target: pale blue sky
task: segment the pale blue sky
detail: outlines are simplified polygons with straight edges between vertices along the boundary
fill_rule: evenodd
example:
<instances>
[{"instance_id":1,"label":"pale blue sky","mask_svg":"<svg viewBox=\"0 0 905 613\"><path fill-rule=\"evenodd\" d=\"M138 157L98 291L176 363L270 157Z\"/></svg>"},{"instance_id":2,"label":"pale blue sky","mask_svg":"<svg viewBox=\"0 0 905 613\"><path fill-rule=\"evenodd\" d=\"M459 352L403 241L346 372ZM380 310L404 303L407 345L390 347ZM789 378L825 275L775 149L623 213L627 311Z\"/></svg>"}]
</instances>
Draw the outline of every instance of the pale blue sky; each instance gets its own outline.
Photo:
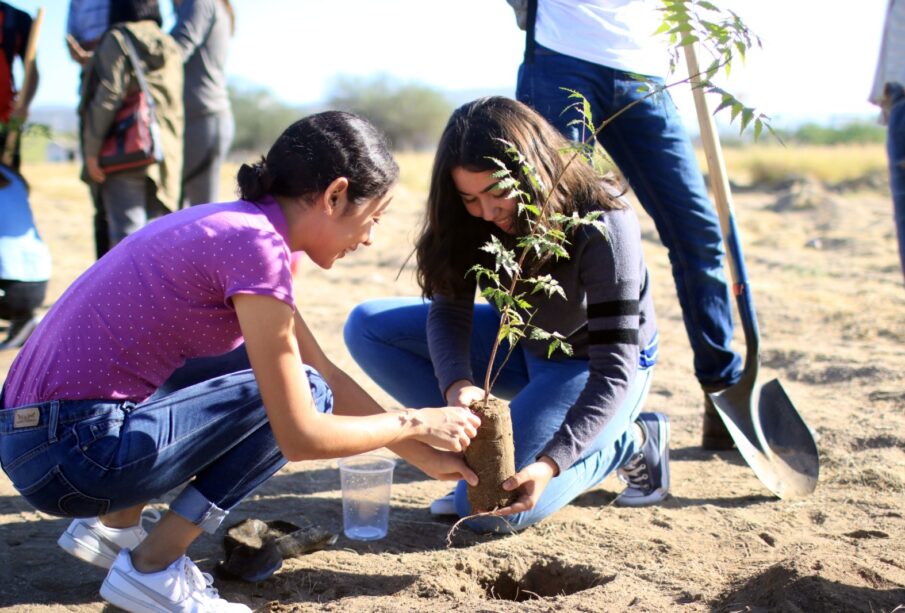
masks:
<instances>
[{"instance_id":1,"label":"pale blue sky","mask_svg":"<svg viewBox=\"0 0 905 613\"><path fill-rule=\"evenodd\" d=\"M309 104L324 99L335 75L372 75L380 72L448 90L486 90L512 93L523 44L523 33L517 30L511 11L504 0L234 0L238 25L227 70L230 79L237 84L256 84L272 90L279 99L291 104ZM724 85L749 104L770 115L779 123L810 117L825 119L873 115L873 107L866 102L874 71L886 0L715 0L718 5L735 10L763 40L765 49L752 52L746 64L735 70ZM12 1L14 5L34 13L39 5L45 7L45 20L37 52L43 80L34 106L66 105L75 107L78 69L67 56L63 39L68 0ZM678 90L673 94L685 116L694 117L690 96ZM167 24L171 25L171 1L161 0Z\"/></svg>"}]
</instances>

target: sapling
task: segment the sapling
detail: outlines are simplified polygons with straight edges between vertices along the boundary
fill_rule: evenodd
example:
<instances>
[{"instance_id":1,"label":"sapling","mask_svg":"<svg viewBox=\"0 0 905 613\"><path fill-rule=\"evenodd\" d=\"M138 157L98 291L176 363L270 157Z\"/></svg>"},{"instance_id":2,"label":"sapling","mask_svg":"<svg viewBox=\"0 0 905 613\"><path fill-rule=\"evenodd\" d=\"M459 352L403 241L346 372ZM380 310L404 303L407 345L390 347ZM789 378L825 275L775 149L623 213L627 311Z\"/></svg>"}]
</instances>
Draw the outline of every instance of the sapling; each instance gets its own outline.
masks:
<instances>
[{"instance_id":1,"label":"sapling","mask_svg":"<svg viewBox=\"0 0 905 613\"><path fill-rule=\"evenodd\" d=\"M481 249L493 256L493 266L475 265L468 271L482 287L481 295L493 303L500 314L500 324L491 349L490 360L483 379L483 399L473 404L471 409L481 417L482 423L477 435L471 442L465 454L466 460L479 477L479 484L468 488L469 501L474 509L489 510L506 506L512 501L513 493L502 489L501 484L515 473L512 425L508 406L490 395L495 383L504 365L519 341L526 337L546 342L548 358L558 351L572 356L572 347L559 332L545 330L531 323L534 311L530 296L542 293L549 297L558 296L565 300L567 295L552 274L542 274L537 265L527 265L529 255L535 264L569 258L567 237L579 225L594 225L605 235L605 227L599 219L602 211L593 211L585 215L565 215L548 212L551 190L547 189L531 162L513 144L501 140L510 163L518 170L514 173L506 162L497 158L488 158L498 169L492 175L497 181L495 189L502 191L517 204L517 215L527 221L528 232L516 239L515 249L507 248L501 240L493 235ZM504 340L508 341L508 351L498 369L493 367ZM524 180L530 181L537 199L521 186ZM554 186L561 178L556 176Z\"/></svg>"}]
</instances>

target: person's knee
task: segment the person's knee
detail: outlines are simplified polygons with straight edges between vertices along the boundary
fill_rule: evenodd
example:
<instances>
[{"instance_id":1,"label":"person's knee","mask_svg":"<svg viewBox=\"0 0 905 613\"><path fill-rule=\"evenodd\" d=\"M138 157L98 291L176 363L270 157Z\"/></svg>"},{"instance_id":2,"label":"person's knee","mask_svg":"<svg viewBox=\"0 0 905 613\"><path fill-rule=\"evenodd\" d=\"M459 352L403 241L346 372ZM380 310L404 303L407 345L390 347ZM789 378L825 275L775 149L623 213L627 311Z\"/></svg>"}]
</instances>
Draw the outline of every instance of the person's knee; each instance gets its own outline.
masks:
<instances>
[{"instance_id":1,"label":"person's knee","mask_svg":"<svg viewBox=\"0 0 905 613\"><path fill-rule=\"evenodd\" d=\"M351 354L357 358L361 351L367 343L373 339L374 319L377 312L374 307L377 301L371 300L357 305L350 313L345 323L343 331L344 341Z\"/></svg>"}]
</instances>

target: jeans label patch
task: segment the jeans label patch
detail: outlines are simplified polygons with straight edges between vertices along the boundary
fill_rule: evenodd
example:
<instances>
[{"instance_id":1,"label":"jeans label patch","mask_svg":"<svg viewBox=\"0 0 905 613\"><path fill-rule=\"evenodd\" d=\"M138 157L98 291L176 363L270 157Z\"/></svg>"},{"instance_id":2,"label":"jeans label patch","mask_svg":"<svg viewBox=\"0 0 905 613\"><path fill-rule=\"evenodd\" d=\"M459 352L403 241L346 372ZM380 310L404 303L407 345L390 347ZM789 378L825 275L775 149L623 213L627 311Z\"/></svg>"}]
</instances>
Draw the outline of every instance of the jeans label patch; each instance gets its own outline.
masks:
<instances>
[{"instance_id":1,"label":"jeans label patch","mask_svg":"<svg viewBox=\"0 0 905 613\"><path fill-rule=\"evenodd\" d=\"M30 407L16 410L14 414L14 429L38 426L40 422L40 412L38 407Z\"/></svg>"}]
</instances>

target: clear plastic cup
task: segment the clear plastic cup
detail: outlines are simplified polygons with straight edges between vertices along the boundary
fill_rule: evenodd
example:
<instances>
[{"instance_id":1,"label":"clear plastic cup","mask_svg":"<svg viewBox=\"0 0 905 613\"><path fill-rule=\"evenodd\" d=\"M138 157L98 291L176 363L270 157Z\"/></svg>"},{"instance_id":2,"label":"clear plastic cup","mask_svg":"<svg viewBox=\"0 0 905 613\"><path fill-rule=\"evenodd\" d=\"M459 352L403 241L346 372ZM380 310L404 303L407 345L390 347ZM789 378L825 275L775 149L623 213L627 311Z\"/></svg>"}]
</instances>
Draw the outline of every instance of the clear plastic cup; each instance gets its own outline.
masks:
<instances>
[{"instance_id":1,"label":"clear plastic cup","mask_svg":"<svg viewBox=\"0 0 905 613\"><path fill-rule=\"evenodd\" d=\"M392 459L375 455L359 455L339 460L342 497L344 534L350 539L368 541L380 539L386 536L388 529L389 505L393 472L395 463Z\"/></svg>"}]
</instances>

